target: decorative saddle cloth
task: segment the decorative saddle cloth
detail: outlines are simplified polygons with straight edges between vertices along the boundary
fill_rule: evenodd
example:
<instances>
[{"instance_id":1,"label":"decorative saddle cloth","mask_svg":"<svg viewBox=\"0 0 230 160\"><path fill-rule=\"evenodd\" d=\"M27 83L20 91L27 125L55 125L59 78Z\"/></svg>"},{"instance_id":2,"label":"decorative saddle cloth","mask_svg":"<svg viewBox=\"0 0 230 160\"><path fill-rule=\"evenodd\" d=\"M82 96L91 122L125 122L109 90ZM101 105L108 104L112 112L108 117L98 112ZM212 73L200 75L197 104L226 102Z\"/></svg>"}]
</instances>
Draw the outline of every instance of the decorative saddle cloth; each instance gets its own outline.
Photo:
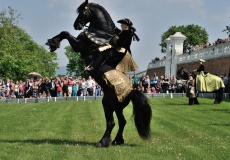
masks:
<instances>
[{"instance_id":1,"label":"decorative saddle cloth","mask_svg":"<svg viewBox=\"0 0 230 160\"><path fill-rule=\"evenodd\" d=\"M93 42L96 44L101 45L109 44L109 42L111 39L113 35L111 35L102 31L98 30L94 29L96 30L92 29L88 28L89 29L85 29L84 32L87 37Z\"/></svg>"},{"instance_id":2,"label":"decorative saddle cloth","mask_svg":"<svg viewBox=\"0 0 230 160\"><path fill-rule=\"evenodd\" d=\"M220 77L213 75L209 73L205 74L204 73L202 70L198 76L197 74L196 81L196 89L201 92L212 92L221 88L225 88L225 86L222 79Z\"/></svg>"},{"instance_id":3,"label":"decorative saddle cloth","mask_svg":"<svg viewBox=\"0 0 230 160\"><path fill-rule=\"evenodd\" d=\"M119 102L122 102L125 98L132 90L132 84L127 76L123 73L119 71L115 70L111 70L109 71L104 73L104 77L103 77L107 84L112 88L113 88L117 96Z\"/></svg>"}]
</instances>

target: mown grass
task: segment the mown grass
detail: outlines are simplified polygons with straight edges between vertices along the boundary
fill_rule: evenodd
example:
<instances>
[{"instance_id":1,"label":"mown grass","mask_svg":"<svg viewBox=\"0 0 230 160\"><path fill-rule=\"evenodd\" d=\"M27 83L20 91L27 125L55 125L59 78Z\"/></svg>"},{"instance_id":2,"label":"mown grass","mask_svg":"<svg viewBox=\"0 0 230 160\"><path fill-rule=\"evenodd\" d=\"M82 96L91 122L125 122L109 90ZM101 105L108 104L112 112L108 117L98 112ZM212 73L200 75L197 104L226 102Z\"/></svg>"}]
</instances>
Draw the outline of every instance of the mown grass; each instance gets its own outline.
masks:
<instances>
[{"instance_id":1,"label":"mown grass","mask_svg":"<svg viewBox=\"0 0 230 160\"><path fill-rule=\"evenodd\" d=\"M108 148L95 148L95 143L99 141L105 130L105 120L101 101L68 101L47 103L7 104L0 104L0 159L13 160L11 159L24 160L40 160L44 159L53 160L73 159L77 160L92 159L114 160L119 159L125 160L154 159L162 159L166 160L179 159L189 159L194 160L205 159L209 160L214 159L220 160L230 159L230 99L224 99L224 102L219 105L213 105L213 99L199 99L201 105L197 106L187 106L188 98L155 98L150 100L152 106L153 116L151 124L152 132L152 139L148 142L142 141L137 134L134 123L131 117L132 111L131 103L124 111L127 122L124 133L125 145L119 146L112 146ZM116 125L111 136L114 138L118 126Z\"/></svg>"}]
</instances>

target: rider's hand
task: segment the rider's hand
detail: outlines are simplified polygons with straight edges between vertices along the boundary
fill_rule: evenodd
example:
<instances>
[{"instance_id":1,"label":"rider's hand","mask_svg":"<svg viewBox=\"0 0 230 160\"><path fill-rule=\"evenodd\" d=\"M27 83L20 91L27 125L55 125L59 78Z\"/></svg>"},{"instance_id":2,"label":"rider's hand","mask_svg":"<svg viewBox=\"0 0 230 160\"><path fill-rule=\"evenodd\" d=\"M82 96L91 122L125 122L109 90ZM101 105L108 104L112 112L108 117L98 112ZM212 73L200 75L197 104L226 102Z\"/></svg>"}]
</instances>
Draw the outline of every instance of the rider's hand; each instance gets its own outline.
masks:
<instances>
[{"instance_id":1,"label":"rider's hand","mask_svg":"<svg viewBox=\"0 0 230 160\"><path fill-rule=\"evenodd\" d=\"M116 34L112 37L112 38L109 43L113 45L116 45L119 38Z\"/></svg>"}]
</instances>

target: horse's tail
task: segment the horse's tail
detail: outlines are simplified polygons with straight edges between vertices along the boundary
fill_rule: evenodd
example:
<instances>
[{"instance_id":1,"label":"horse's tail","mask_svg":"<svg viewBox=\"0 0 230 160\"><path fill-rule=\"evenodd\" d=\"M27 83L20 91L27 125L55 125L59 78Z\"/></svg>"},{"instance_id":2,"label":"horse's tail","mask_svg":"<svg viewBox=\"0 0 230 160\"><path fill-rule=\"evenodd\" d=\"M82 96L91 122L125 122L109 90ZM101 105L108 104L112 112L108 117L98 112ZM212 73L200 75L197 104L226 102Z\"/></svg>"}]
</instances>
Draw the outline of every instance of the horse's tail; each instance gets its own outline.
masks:
<instances>
[{"instance_id":1,"label":"horse's tail","mask_svg":"<svg viewBox=\"0 0 230 160\"><path fill-rule=\"evenodd\" d=\"M151 133L150 124L152 116L152 111L150 105L146 96L141 92L137 90L132 90L130 96L131 96L131 100L133 105L133 115L135 123L136 128L138 132L138 133L142 139L146 139L145 140L150 138L150 131Z\"/></svg>"}]
</instances>

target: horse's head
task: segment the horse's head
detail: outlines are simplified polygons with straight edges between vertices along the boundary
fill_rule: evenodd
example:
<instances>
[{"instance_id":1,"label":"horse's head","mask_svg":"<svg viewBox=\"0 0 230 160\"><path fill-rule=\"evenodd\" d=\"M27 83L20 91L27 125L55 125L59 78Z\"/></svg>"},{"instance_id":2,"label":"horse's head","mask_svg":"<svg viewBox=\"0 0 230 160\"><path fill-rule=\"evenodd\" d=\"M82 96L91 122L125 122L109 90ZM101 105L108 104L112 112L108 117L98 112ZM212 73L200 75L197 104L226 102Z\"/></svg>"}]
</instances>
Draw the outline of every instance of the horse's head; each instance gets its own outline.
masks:
<instances>
[{"instance_id":1,"label":"horse's head","mask_svg":"<svg viewBox=\"0 0 230 160\"><path fill-rule=\"evenodd\" d=\"M97 4L93 3L88 3L88 0L86 0L77 8L78 16L75 21L74 24L75 31L76 30L81 30L87 23L91 23L89 24L89 28L93 28L94 29L103 31L109 33L114 32L115 25L114 24L110 16L106 10L101 6Z\"/></svg>"},{"instance_id":2,"label":"horse's head","mask_svg":"<svg viewBox=\"0 0 230 160\"><path fill-rule=\"evenodd\" d=\"M187 80L188 80L190 75L192 75L194 79L195 77L196 79L196 76L193 72L189 71L186 69L181 69L180 71L180 75L182 79Z\"/></svg>"},{"instance_id":3,"label":"horse's head","mask_svg":"<svg viewBox=\"0 0 230 160\"><path fill-rule=\"evenodd\" d=\"M89 17L90 13L89 9L87 5L88 5L88 0L87 0L81 4L78 8L77 10L78 14L78 16L74 23L74 26L75 30L81 30L89 21L90 15Z\"/></svg>"}]
</instances>

